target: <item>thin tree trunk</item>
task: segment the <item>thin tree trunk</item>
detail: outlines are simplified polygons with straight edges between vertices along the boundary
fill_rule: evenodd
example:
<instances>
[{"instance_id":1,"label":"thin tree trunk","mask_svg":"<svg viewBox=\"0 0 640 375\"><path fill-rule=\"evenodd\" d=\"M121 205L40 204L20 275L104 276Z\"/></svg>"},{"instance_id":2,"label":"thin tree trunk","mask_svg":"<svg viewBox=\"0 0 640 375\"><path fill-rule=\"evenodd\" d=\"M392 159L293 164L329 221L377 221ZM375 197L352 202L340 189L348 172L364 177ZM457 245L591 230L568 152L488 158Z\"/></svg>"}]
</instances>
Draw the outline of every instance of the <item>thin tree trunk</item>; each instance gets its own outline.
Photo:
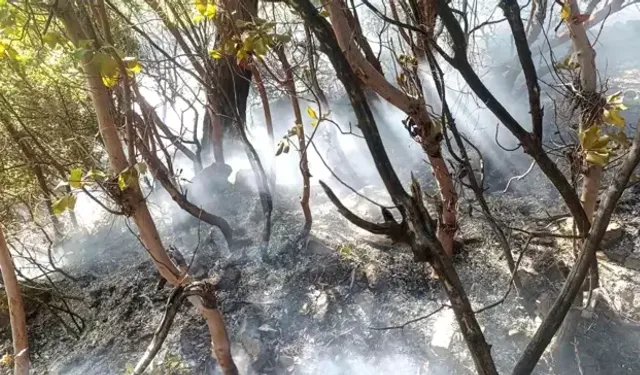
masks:
<instances>
[{"instance_id":1,"label":"thin tree trunk","mask_svg":"<svg viewBox=\"0 0 640 375\"><path fill-rule=\"evenodd\" d=\"M374 67L366 61L356 48L345 16L345 6L343 0L332 0L327 3L334 32L341 49L347 58L351 66L362 81L386 100L404 112L413 119L419 130L421 145L427 156L431 165L434 177L437 183L443 204L442 219L439 223L438 232L438 237L441 241L446 253L451 256L453 252L453 239L458 227L456 218L457 196L452 179L442 155L440 142L442 138L442 134L436 131L436 125L432 122L424 101L417 101L389 83L384 76L378 73Z\"/></svg>"},{"instance_id":2,"label":"thin tree trunk","mask_svg":"<svg viewBox=\"0 0 640 375\"><path fill-rule=\"evenodd\" d=\"M323 126L319 131L321 137L326 145L324 152L324 158L328 163L332 158L337 161L334 166L336 172L342 179L346 179L347 183L354 189L360 189L363 185L363 178L356 172L340 144L337 130L332 126ZM331 112L331 108L325 94L319 84L317 76L316 53L312 36L308 26L305 25L305 33L307 41L307 50L309 61L310 75L309 77L311 88L319 103L319 117Z\"/></svg>"},{"instance_id":3,"label":"thin tree trunk","mask_svg":"<svg viewBox=\"0 0 640 375\"><path fill-rule=\"evenodd\" d=\"M405 191L388 158L360 81L347 56L343 53L328 22L320 16L315 6L308 0L289 0L288 2L308 23L319 41L323 51L329 58L350 99L354 111L377 170L385 186L395 205L399 207L406 221L399 225L405 232L405 239L410 245L416 261L422 262L429 261L441 276L461 331L473 358L477 372L481 375L495 375L497 371L490 350L451 260L436 237L432 221L423 203L422 193L417 183L413 182L411 196Z\"/></svg>"},{"instance_id":4,"label":"thin tree trunk","mask_svg":"<svg viewBox=\"0 0 640 375\"><path fill-rule=\"evenodd\" d=\"M97 115L100 133L103 139L109 155L109 160L112 172L117 175L130 165L124 153L111 110L111 100L108 92L102 81L98 61L92 58L92 54L88 53L82 57L82 63L93 105ZM161 241L155 224L137 184L133 184L122 192L129 207L122 207L130 213L138 228L140 237L142 242L153 259L162 277L174 285L188 283L191 279L181 274L169 257ZM238 371L231 357L230 346L223 320L218 310L206 307L198 297L189 297L190 301L205 318L211 335L213 352L222 370L225 375L237 375ZM54 11L64 24L68 34L73 43L78 45L79 41L89 39L80 27L80 23L73 7L68 0L59 0L54 6Z\"/></svg>"},{"instance_id":5,"label":"thin tree trunk","mask_svg":"<svg viewBox=\"0 0 640 375\"><path fill-rule=\"evenodd\" d=\"M211 66L209 86L211 93L208 97L211 101L213 113L211 114L213 122L212 130L214 142L222 142L224 134L234 134L234 123L238 122L241 126L245 126L247 102L252 79L252 73L248 64L239 64L236 57L223 55L219 60L208 59L207 65ZM218 12L216 18L217 31L215 39L214 48L220 49L223 43L233 38L238 32L237 21L251 22L253 17L257 16L257 0L217 0L218 7L225 12ZM222 146L214 144L214 151Z\"/></svg>"},{"instance_id":6,"label":"thin tree trunk","mask_svg":"<svg viewBox=\"0 0 640 375\"><path fill-rule=\"evenodd\" d=\"M14 356L14 375L28 375L30 366L27 328L22 296L12 260L1 225L0 227L0 269L2 276L5 291L8 303L13 344Z\"/></svg>"},{"instance_id":7,"label":"thin tree trunk","mask_svg":"<svg viewBox=\"0 0 640 375\"><path fill-rule=\"evenodd\" d=\"M295 124L300 151L300 160L299 167L303 181L303 193L300 202L305 218L305 222L298 240L305 240L309 234L312 226L312 217L309 204L310 196L310 175L307 154L307 147L301 110L297 96L295 84L292 69L289 63L283 48L279 46L276 51L285 73L285 85L292 103L296 124Z\"/></svg>"},{"instance_id":8,"label":"thin tree trunk","mask_svg":"<svg viewBox=\"0 0 640 375\"><path fill-rule=\"evenodd\" d=\"M580 65L580 82L581 94L585 98L578 99L580 104L579 132L583 132L593 126L598 126L601 121L600 95L597 91L597 72L595 64L595 52L592 47L582 22L573 21L573 17L580 14L579 6L576 0L569 0L571 10L570 15L566 22L572 42L574 52ZM581 199L585 213L592 224L598 195L603 167L599 165L589 163L584 160L586 170L583 180ZM560 349L564 348L575 334L580 316L579 310L574 308L568 314L558 332L557 338L552 347L552 351L561 355ZM598 262L595 256L590 266L588 278L583 289L593 290L598 287L599 279ZM573 305L582 306L582 294L579 293ZM583 241L579 241L581 248Z\"/></svg>"},{"instance_id":9,"label":"thin tree trunk","mask_svg":"<svg viewBox=\"0 0 640 375\"><path fill-rule=\"evenodd\" d=\"M54 214L52 204L52 198L55 197L49 188L40 163L34 151L26 141L26 138L24 132L18 131L11 122L11 120L2 116L2 120L9 135L21 151L27 161L29 168L36 178L41 191L43 200L50 219L55 233L58 237L63 233L63 229L58 217Z\"/></svg>"},{"instance_id":10,"label":"thin tree trunk","mask_svg":"<svg viewBox=\"0 0 640 375\"><path fill-rule=\"evenodd\" d=\"M639 122L633 144L623 163L615 175L616 177L605 193L603 200L593 221L593 227L582 245L582 249L574 266L553 305L518 361L512 373L514 375L527 375L532 373L537 363L565 318L576 298L582 290L582 286L607 228L612 214L620 197L624 191L633 172L640 162L640 122Z\"/></svg>"},{"instance_id":11,"label":"thin tree trunk","mask_svg":"<svg viewBox=\"0 0 640 375\"><path fill-rule=\"evenodd\" d=\"M573 17L580 14L580 9L576 0L570 0L571 14L566 22L572 42L574 51L580 65L580 73L581 95L585 97L580 99L580 107L579 132L583 132L593 126L598 126L601 121L600 95L597 91L597 72L595 62L595 52L589 40L584 26L582 22L573 21ZM581 199L585 213L591 223L593 220L603 167L598 165L587 163L585 160L586 168L583 182ZM598 272L597 259L594 259L594 263L591 267L589 279L592 288L598 286Z\"/></svg>"},{"instance_id":12,"label":"thin tree trunk","mask_svg":"<svg viewBox=\"0 0 640 375\"><path fill-rule=\"evenodd\" d=\"M273 128L273 124L271 110L269 100L262 76L255 63L251 64L251 66L253 75L263 108L265 119L265 125L269 139L270 150L275 150L275 140ZM272 189L275 189L276 179L275 157L271 162L271 166L269 176L269 184Z\"/></svg>"}]
</instances>

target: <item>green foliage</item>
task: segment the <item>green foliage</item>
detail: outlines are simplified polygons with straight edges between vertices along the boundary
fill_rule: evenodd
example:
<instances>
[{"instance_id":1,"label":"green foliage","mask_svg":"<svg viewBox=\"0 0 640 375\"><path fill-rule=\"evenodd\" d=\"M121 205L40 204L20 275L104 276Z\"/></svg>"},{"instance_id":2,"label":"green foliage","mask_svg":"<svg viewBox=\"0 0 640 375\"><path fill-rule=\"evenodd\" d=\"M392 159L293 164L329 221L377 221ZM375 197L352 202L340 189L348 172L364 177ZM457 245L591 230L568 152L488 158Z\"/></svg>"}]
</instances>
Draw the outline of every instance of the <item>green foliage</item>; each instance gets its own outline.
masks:
<instances>
[{"instance_id":1,"label":"green foliage","mask_svg":"<svg viewBox=\"0 0 640 375\"><path fill-rule=\"evenodd\" d=\"M61 215L64 211L69 210L73 211L75 207L76 202L76 198L74 194L69 193L56 200L52 203L53 213L56 215Z\"/></svg>"}]
</instances>

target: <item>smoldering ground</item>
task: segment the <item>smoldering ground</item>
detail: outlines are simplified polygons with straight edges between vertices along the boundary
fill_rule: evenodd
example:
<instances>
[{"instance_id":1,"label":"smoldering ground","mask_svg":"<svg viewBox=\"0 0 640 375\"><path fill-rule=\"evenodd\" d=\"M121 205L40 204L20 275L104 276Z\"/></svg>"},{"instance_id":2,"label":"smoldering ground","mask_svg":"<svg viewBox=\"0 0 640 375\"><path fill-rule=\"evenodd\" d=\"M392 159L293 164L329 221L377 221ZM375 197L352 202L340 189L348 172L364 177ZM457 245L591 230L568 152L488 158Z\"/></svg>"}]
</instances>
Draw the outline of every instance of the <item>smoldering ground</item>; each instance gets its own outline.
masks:
<instances>
[{"instance_id":1,"label":"smoldering ground","mask_svg":"<svg viewBox=\"0 0 640 375\"><path fill-rule=\"evenodd\" d=\"M261 225L257 192L253 187L238 189L235 178L238 171L250 169L242 150L228 155L227 163L233 168L227 183L207 184L209 188L198 191L188 185L194 174L190 161L175 159L175 166L185 171L183 184L207 209L228 219L250 241L240 249L228 249L219 232L201 224L191 225L187 217L160 189L148 197L166 243L177 247L189 257L196 253L211 275L219 278L221 304L243 373L352 374L393 373L460 374L472 373L471 359L446 309L402 329L372 329L396 326L438 310L447 300L437 283L427 281L423 267L413 262L409 250L356 229L340 217L316 184L319 179L326 180L355 212L373 220L381 220L379 209L343 188L312 149L309 153L312 179L313 238L305 249L294 247L293 240L303 224L297 200L301 192L298 154L294 151L273 159L274 151L261 127L261 108L254 108L248 132L268 171L275 162L278 186L274 193L273 236L265 258L257 240ZM168 290L155 291L156 272L126 219L96 218L100 208L87 199L78 202L78 213L92 234L80 234L59 245L61 261L80 281L59 280L62 288L85 298L73 306L88 320L86 331L78 340L70 339L58 321L44 310L30 316L35 371L64 374L118 374L140 357L160 318ZM587 373L639 373L637 324L616 317L616 311L603 307L594 327L584 326L575 344ZM495 147L495 118L464 89L464 83L451 72L447 72L447 84L454 93L449 99L461 130L480 148L489 170L487 183L500 191L508 177L525 172L530 162L521 151L507 152ZM461 237L476 239L457 259L457 268L476 309L500 298L509 276L490 231L481 218L461 216ZM161 373L170 373L174 365L190 374L215 373L205 326L192 310L183 308L154 366ZM542 316L529 316L515 296L479 317L501 371L508 372ZM406 184L414 172L428 188L435 188L421 150L402 126L403 114L380 101L373 108L392 162ZM544 179L534 173L513 185L512 195L488 195L497 216L507 223L524 223L530 215L541 217L561 211ZM337 136L359 177L363 193L386 206L390 204L352 116L343 100L333 101L331 118L345 131L351 128L356 134ZM604 261L603 279L614 295L637 291L638 275ZM498 76L484 80L523 125L528 121L526 98L511 101ZM633 247L639 224L632 210L618 214L625 224L623 239L616 250ZM287 100L274 107L276 141L294 124ZM523 268L532 272L534 262L554 249L556 244L536 243ZM619 311L636 318L638 311L633 299L617 298ZM603 53L609 67L620 66L631 56ZM504 131L497 137L504 147L517 146ZM555 360L546 356L538 373L547 373ZM557 279L537 292L555 294ZM637 191L627 196L628 207L634 207ZM514 249L522 245L523 239L513 236ZM600 38L607 38L607 27Z\"/></svg>"}]
</instances>

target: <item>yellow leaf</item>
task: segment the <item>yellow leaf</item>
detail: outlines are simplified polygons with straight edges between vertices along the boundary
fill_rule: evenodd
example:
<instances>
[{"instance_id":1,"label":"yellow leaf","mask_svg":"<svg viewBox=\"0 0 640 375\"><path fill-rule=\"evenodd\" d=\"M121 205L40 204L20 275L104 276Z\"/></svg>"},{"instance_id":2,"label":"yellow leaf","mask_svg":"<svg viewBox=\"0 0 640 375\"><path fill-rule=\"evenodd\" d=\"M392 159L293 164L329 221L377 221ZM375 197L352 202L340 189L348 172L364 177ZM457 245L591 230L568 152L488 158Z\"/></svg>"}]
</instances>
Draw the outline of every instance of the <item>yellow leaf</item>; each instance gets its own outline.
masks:
<instances>
[{"instance_id":1,"label":"yellow leaf","mask_svg":"<svg viewBox=\"0 0 640 375\"><path fill-rule=\"evenodd\" d=\"M116 77L112 77L102 76L102 81L105 86L110 88L114 86L117 82L117 75Z\"/></svg>"},{"instance_id":2,"label":"yellow leaf","mask_svg":"<svg viewBox=\"0 0 640 375\"><path fill-rule=\"evenodd\" d=\"M194 23L196 23L201 22L204 18L204 16L203 15L199 13L200 14L196 14L192 19Z\"/></svg>"},{"instance_id":3,"label":"yellow leaf","mask_svg":"<svg viewBox=\"0 0 640 375\"><path fill-rule=\"evenodd\" d=\"M610 140L609 136L608 135L604 135L604 136L597 138L591 146L590 150L596 150L605 148L608 144Z\"/></svg>"},{"instance_id":4,"label":"yellow leaf","mask_svg":"<svg viewBox=\"0 0 640 375\"><path fill-rule=\"evenodd\" d=\"M594 125L579 133L580 144L584 150L589 150L593 148L592 145L596 142L599 137L599 128Z\"/></svg>"},{"instance_id":5,"label":"yellow leaf","mask_svg":"<svg viewBox=\"0 0 640 375\"><path fill-rule=\"evenodd\" d=\"M571 14L571 9L570 5L566 0L563 6L562 5L561 14L561 20L565 21L568 20Z\"/></svg>"},{"instance_id":6,"label":"yellow leaf","mask_svg":"<svg viewBox=\"0 0 640 375\"><path fill-rule=\"evenodd\" d=\"M615 93L608 96L607 95L606 102L609 104L621 104L623 99L621 91L619 91Z\"/></svg>"},{"instance_id":7,"label":"yellow leaf","mask_svg":"<svg viewBox=\"0 0 640 375\"><path fill-rule=\"evenodd\" d=\"M318 121L317 120L313 120L311 123L311 126L315 128L318 124Z\"/></svg>"},{"instance_id":8,"label":"yellow leaf","mask_svg":"<svg viewBox=\"0 0 640 375\"><path fill-rule=\"evenodd\" d=\"M607 152L603 152L589 151L586 155L586 160L590 163L601 167L607 164L610 154Z\"/></svg>"},{"instance_id":9,"label":"yellow leaf","mask_svg":"<svg viewBox=\"0 0 640 375\"><path fill-rule=\"evenodd\" d=\"M2 366L11 367L13 366L13 359L12 355L8 354L4 354L0 360L0 363Z\"/></svg>"},{"instance_id":10,"label":"yellow leaf","mask_svg":"<svg viewBox=\"0 0 640 375\"><path fill-rule=\"evenodd\" d=\"M309 106L308 108L307 106L307 112L309 116L313 119L317 120L318 118L318 117L315 111Z\"/></svg>"},{"instance_id":11,"label":"yellow leaf","mask_svg":"<svg viewBox=\"0 0 640 375\"><path fill-rule=\"evenodd\" d=\"M208 0L195 0L194 3L195 6L199 13L204 14L204 12L206 12Z\"/></svg>"},{"instance_id":12,"label":"yellow leaf","mask_svg":"<svg viewBox=\"0 0 640 375\"><path fill-rule=\"evenodd\" d=\"M142 66L139 61L136 57L126 57L122 60L125 64L127 71L131 73L137 73L141 72L142 68Z\"/></svg>"},{"instance_id":13,"label":"yellow leaf","mask_svg":"<svg viewBox=\"0 0 640 375\"><path fill-rule=\"evenodd\" d=\"M216 59L216 60L221 58L222 56L222 55L219 50L213 49L209 51L209 54L211 58Z\"/></svg>"},{"instance_id":14,"label":"yellow leaf","mask_svg":"<svg viewBox=\"0 0 640 375\"><path fill-rule=\"evenodd\" d=\"M206 6L205 10L202 14L209 19L211 19L215 18L217 11L216 5L211 3L208 3Z\"/></svg>"},{"instance_id":15,"label":"yellow leaf","mask_svg":"<svg viewBox=\"0 0 640 375\"><path fill-rule=\"evenodd\" d=\"M617 110L613 109L609 110L605 109L603 111L603 118L605 123L615 125L620 127L624 127L625 125L625 118L619 115Z\"/></svg>"}]
</instances>

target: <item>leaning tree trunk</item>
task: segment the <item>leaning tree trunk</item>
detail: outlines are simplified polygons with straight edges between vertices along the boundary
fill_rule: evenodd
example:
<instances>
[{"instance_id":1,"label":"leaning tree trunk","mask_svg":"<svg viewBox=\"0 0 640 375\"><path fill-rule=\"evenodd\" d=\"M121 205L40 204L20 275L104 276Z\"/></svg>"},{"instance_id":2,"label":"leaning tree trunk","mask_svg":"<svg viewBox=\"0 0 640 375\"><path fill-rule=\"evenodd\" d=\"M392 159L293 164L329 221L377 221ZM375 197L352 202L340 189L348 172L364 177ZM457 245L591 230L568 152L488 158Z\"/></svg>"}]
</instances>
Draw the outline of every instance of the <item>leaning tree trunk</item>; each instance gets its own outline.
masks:
<instances>
[{"instance_id":1,"label":"leaning tree trunk","mask_svg":"<svg viewBox=\"0 0 640 375\"><path fill-rule=\"evenodd\" d=\"M12 335L14 355L14 375L28 375L30 366L27 328L22 296L12 260L3 232L1 225L0 228L0 269L2 276L5 292L7 297Z\"/></svg>"},{"instance_id":2,"label":"leaning tree trunk","mask_svg":"<svg viewBox=\"0 0 640 375\"><path fill-rule=\"evenodd\" d=\"M99 62L92 58L93 53L87 53L82 58L82 64L91 98L98 120L99 130L107 151L111 170L116 176L128 167L130 162L126 158L111 108L111 99L108 91L104 85L101 78ZM180 271L171 260L163 245L152 217L137 183L132 185L121 192L123 211L132 217L139 231L140 239L151 256L161 276L174 286L190 282L190 278L183 276ZM206 320L211 337L213 353L225 375L237 375L238 371L231 357L230 346L222 315L218 309L206 306L198 296L193 296L188 299L199 311ZM81 28L79 20L72 3L67 0L60 0L55 3L53 10L57 16L63 23L72 42L77 46L80 41L90 39Z\"/></svg>"},{"instance_id":3,"label":"leaning tree trunk","mask_svg":"<svg viewBox=\"0 0 640 375\"><path fill-rule=\"evenodd\" d=\"M343 0L331 0L326 5L329 11L333 30L341 49L345 54L352 68L363 82L378 93L382 97L412 118L418 128L421 146L427 155L442 199L443 205L438 228L438 237L446 253L452 257L453 251L454 236L457 229L457 196L452 179L442 154L440 142L443 134L437 130L427 110L426 102L411 97L389 83L359 52L351 36L347 19L344 14L346 8Z\"/></svg>"}]
</instances>

